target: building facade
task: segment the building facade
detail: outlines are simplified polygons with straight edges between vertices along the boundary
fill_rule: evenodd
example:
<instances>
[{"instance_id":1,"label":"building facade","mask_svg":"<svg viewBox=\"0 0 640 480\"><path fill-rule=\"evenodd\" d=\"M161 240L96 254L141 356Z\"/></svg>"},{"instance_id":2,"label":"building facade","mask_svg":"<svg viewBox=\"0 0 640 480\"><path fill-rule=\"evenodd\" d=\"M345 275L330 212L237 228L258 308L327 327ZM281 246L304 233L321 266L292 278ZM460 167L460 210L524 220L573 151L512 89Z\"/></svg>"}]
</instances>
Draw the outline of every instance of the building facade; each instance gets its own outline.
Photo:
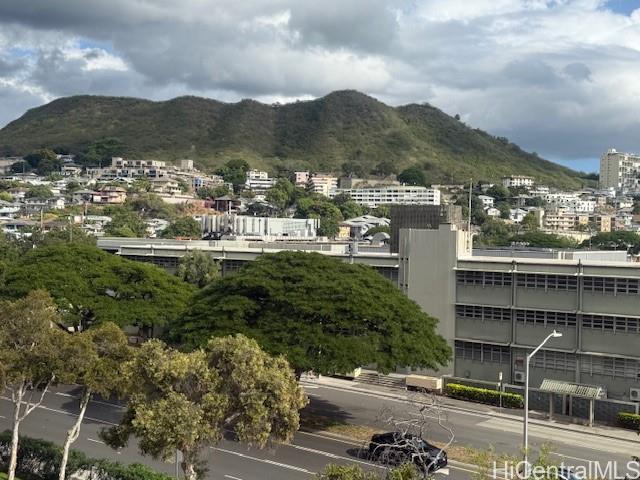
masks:
<instances>
[{"instance_id":1,"label":"building facade","mask_svg":"<svg viewBox=\"0 0 640 480\"><path fill-rule=\"evenodd\" d=\"M599 180L601 188L612 188L619 192L625 193L630 192L640 192L640 155L619 152L615 149L611 149L601 157L600 164L600 175Z\"/></svg>"},{"instance_id":2,"label":"building facade","mask_svg":"<svg viewBox=\"0 0 640 480\"><path fill-rule=\"evenodd\" d=\"M504 187L511 188L516 188L520 187L529 188L533 187L535 181L534 177L527 176L521 175L513 175L509 176L502 177L502 183Z\"/></svg>"},{"instance_id":3,"label":"building facade","mask_svg":"<svg viewBox=\"0 0 640 480\"><path fill-rule=\"evenodd\" d=\"M335 191L335 195L340 194L348 194L353 201L371 208L387 204L404 204L427 205L440 205L440 190L418 186L380 186L382 187L338 189Z\"/></svg>"},{"instance_id":4,"label":"building facade","mask_svg":"<svg viewBox=\"0 0 640 480\"><path fill-rule=\"evenodd\" d=\"M405 230L401 232L399 262L399 286L428 313L438 318L440 332L450 343L454 351L454 361L447 372L459 377L497 382L500 373L506 383L520 384L524 382L525 356L555 328L564 335L552 340L532 359L530 384L537 388L545 378L604 387L609 399L632 400L640 391L640 265L630 262L589 260L589 252L581 252L566 256L564 260L540 258L473 256L468 248L467 234L450 225L441 225L439 230Z\"/></svg>"}]
</instances>

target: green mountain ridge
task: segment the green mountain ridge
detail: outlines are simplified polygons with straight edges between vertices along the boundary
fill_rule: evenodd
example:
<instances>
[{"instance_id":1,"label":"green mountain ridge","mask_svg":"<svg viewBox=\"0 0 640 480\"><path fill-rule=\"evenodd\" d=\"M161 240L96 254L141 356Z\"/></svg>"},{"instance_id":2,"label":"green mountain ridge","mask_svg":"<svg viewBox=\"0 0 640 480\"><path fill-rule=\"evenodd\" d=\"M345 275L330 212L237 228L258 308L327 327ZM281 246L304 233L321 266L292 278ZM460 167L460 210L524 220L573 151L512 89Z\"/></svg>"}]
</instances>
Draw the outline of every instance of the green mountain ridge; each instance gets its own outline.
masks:
<instances>
[{"instance_id":1,"label":"green mountain ridge","mask_svg":"<svg viewBox=\"0 0 640 480\"><path fill-rule=\"evenodd\" d=\"M505 174L533 175L539 182L560 187L579 187L586 183L579 173L526 152L507 140L467 126L427 103L392 107L356 91L347 90L334 92L316 100L268 105L252 100L229 103L194 96L180 97L161 102L127 97L75 96L57 99L46 105L32 109L0 130L0 155L24 155L38 148L49 147L80 154L98 139L115 138L124 144L126 156L133 158L154 158L172 161L182 158L192 158L202 167L215 167L232 158L244 158L254 167L276 172L295 169L340 172L344 162L358 165L367 173L374 172L381 162L391 163L398 171L416 163L424 170L429 182L463 182L469 179L495 181Z\"/></svg>"}]
</instances>

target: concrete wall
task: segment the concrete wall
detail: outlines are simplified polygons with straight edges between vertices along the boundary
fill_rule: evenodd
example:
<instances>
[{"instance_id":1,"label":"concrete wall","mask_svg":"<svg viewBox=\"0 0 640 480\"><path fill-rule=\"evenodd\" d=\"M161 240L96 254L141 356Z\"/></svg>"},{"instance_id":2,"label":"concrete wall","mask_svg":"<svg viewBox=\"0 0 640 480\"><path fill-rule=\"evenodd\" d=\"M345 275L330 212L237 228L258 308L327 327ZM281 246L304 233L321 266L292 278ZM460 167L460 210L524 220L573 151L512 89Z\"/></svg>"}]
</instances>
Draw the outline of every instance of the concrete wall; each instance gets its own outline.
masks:
<instances>
[{"instance_id":1,"label":"concrete wall","mask_svg":"<svg viewBox=\"0 0 640 480\"><path fill-rule=\"evenodd\" d=\"M401 229L399 233L399 285L411 299L417 302L426 313L438 319L437 332L444 337L453 349L455 334L455 274L452 268L458 256L469 253L469 237L467 232L460 231L453 225L445 224L434 230ZM441 373L453 373L453 364L439 371Z\"/></svg>"}]
</instances>

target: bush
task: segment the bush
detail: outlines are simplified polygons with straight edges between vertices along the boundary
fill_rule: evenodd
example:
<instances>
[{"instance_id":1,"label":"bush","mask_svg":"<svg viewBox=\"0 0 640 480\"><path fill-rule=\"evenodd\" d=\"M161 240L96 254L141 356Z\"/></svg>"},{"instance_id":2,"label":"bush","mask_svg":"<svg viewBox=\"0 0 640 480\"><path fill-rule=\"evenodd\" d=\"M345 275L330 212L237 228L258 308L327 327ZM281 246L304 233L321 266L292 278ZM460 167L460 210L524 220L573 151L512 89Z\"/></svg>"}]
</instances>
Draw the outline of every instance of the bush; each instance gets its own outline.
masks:
<instances>
[{"instance_id":1,"label":"bush","mask_svg":"<svg viewBox=\"0 0 640 480\"><path fill-rule=\"evenodd\" d=\"M620 412L617 417L618 423L621 427L633 430L640 432L640 415L629 413L624 412Z\"/></svg>"},{"instance_id":2,"label":"bush","mask_svg":"<svg viewBox=\"0 0 640 480\"><path fill-rule=\"evenodd\" d=\"M489 389L474 387L458 384L451 383L446 385L445 390L445 394L453 398L500 406L500 398L502 398L502 406L510 408L523 408L523 396L518 394L508 393Z\"/></svg>"},{"instance_id":3,"label":"bush","mask_svg":"<svg viewBox=\"0 0 640 480\"><path fill-rule=\"evenodd\" d=\"M58 480L60 462L62 455L62 448L51 442L25 437L20 437L19 443L16 475L25 480ZM93 459L85 456L82 452L71 449L67 466L67 477L81 470L92 470L91 478L103 480L171 480L171 477L156 472L143 465L137 464L125 465L103 459ZM0 433L0 469L7 470L10 452L11 432L7 431Z\"/></svg>"}]
</instances>

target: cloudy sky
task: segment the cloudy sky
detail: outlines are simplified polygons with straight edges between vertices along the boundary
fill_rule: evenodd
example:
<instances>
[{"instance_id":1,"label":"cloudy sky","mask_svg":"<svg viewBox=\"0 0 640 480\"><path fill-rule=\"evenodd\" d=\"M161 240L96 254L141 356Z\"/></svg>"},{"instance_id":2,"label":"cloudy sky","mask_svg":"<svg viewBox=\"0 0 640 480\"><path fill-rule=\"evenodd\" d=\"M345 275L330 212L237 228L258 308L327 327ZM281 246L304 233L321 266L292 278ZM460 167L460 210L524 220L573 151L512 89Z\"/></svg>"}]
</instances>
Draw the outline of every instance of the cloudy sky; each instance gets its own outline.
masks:
<instances>
[{"instance_id":1,"label":"cloudy sky","mask_svg":"<svg viewBox=\"0 0 640 480\"><path fill-rule=\"evenodd\" d=\"M640 0L137 0L0 0L0 127L21 115L25 110L61 96L80 94L123 95L159 99L191 94L232 101L250 97L269 102L314 98L337 89L357 89L393 105L427 101L452 115L459 113L467 124L502 135L543 156L583 170L596 170L596 158L609 147L640 151Z\"/></svg>"}]
</instances>

